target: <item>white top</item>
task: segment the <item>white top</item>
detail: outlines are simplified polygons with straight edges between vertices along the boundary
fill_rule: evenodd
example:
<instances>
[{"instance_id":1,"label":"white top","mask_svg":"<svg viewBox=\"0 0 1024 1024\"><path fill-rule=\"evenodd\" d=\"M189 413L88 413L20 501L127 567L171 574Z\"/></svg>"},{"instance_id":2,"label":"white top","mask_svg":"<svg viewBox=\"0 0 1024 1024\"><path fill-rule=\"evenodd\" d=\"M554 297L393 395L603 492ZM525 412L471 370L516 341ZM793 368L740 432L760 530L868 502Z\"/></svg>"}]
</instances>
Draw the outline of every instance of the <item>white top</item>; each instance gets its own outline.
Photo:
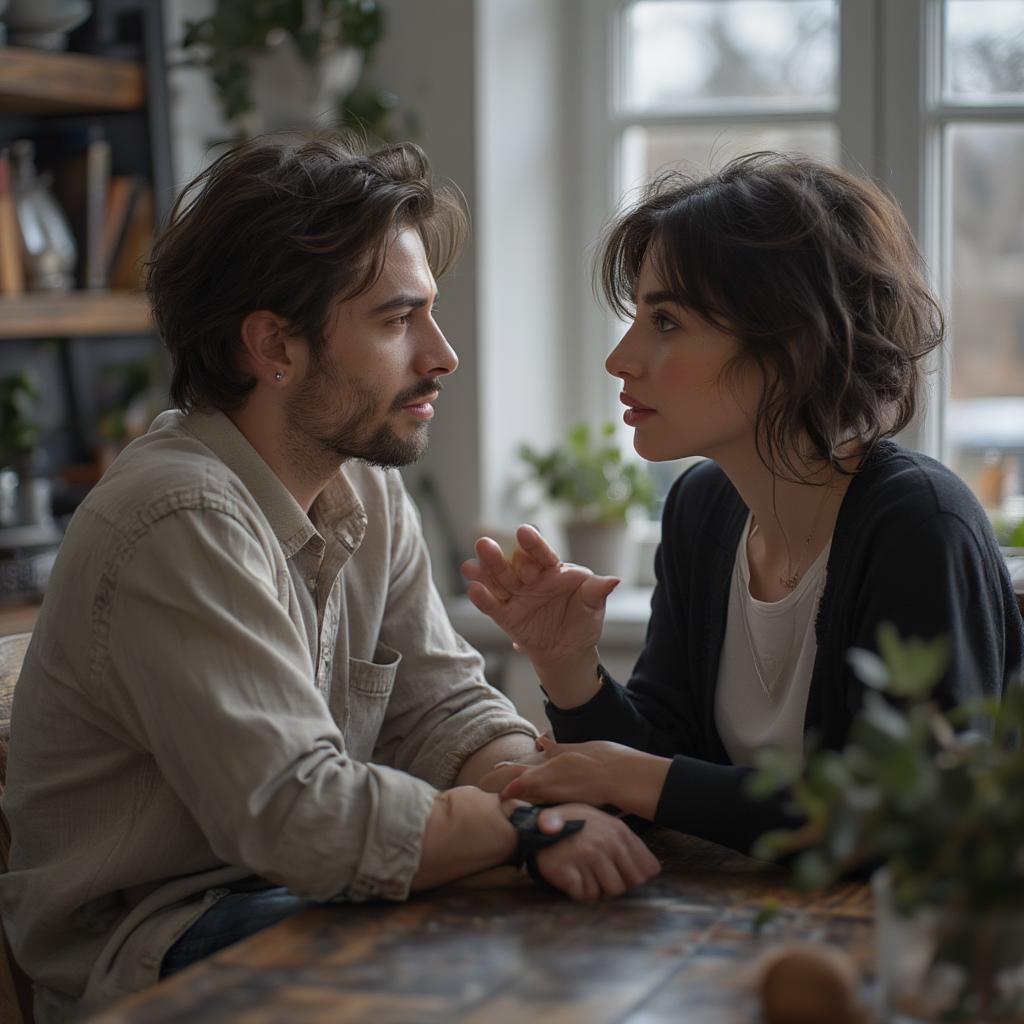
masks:
<instances>
[{"instance_id":1,"label":"white top","mask_svg":"<svg viewBox=\"0 0 1024 1024\"><path fill-rule=\"evenodd\" d=\"M757 752L769 747L802 751L806 705L817 648L814 625L824 585L831 539L791 592L777 602L760 601L751 596L747 545L751 519L749 515L740 539L731 580L726 629L719 666L715 699L715 724L726 750L735 765L752 765Z\"/></svg>"}]
</instances>

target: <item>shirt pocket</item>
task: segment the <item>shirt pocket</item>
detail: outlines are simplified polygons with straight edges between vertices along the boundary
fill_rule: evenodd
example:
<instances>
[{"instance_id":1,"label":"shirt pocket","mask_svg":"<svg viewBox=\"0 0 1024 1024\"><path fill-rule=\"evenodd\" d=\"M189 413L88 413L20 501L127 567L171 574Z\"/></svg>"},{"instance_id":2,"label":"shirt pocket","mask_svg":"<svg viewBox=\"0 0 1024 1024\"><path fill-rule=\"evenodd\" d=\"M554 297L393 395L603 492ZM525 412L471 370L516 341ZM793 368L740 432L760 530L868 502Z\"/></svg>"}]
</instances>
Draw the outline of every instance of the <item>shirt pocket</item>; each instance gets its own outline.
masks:
<instances>
[{"instance_id":1,"label":"shirt pocket","mask_svg":"<svg viewBox=\"0 0 1024 1024\"><path fill-rule=\"evenodd\" d=\"M349 657L348 690L343 731L347 752L356 761L364 762L369 760L376 745L402 656L399 652L382 643L377 645L372 662Z\"/></svg>"}]
</instances>

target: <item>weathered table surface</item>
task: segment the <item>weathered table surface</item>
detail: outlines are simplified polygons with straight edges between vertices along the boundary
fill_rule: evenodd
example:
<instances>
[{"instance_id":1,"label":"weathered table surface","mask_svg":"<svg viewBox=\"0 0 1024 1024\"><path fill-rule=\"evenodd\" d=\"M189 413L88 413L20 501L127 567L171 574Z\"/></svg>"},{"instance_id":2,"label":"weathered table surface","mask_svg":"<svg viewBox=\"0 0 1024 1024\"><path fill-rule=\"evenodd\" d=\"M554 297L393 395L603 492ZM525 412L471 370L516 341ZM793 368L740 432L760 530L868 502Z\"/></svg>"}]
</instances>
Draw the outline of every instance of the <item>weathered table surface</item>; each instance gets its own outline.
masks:
<instances>
[{"instance_id":1,"label":"weathered table surface","mask_svg":"<svg viewBox=\"0 0 1024 1024\"><path fill-rule=\"evenodd\" d=\"M749 985L750 966L760 952L785 938L834 943L851 954L867 979L873 972L872 916L868 888L851 883L808 898L787 889L782 872L705 842L660 832L650 842L664 864L661 876L623 899L593 904L576 904L538 889L510 869L499 869L401 904L333 905L308 910L122 1002L94 1020L94 1024L207 1024L293 1024L372 1021L376 1024L663 1024L752 1024L759 1016ZM773 898L783 909L758 936L752 926L761 907Z\"/></svg>"}]
</instances>

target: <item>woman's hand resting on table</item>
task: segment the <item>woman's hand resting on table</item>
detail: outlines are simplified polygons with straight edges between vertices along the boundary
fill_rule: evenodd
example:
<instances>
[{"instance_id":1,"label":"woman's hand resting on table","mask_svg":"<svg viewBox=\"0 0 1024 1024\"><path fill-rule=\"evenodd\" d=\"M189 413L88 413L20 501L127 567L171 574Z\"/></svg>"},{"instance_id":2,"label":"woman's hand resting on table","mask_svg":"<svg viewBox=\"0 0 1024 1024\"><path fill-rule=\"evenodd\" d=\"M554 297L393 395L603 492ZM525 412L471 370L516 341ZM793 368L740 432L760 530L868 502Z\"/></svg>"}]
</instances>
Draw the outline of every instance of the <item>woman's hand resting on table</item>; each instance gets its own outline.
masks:
<instances>
[{"instance_id":1,"label":"woman's hand resting on table","mask_svg":"<svg viewBox=\"0 0 1024 1024\"><path fill-rule=\"evenodd\" d=\"M515 648L529 657L551 699L560 707L574 706L570 700L582 690L584 700L596 693L596 646L601 635L607 597L620 581L615 577L597 576L584 567L563 563L541 535L530 526L520 526L516 535L519 546L510 560L505 558L498 544L486 536L476 542L477 559L463 563L462 573L469 582L467 593L474 605L494 620L514 642Z\"/></svg>"}]
</instances>

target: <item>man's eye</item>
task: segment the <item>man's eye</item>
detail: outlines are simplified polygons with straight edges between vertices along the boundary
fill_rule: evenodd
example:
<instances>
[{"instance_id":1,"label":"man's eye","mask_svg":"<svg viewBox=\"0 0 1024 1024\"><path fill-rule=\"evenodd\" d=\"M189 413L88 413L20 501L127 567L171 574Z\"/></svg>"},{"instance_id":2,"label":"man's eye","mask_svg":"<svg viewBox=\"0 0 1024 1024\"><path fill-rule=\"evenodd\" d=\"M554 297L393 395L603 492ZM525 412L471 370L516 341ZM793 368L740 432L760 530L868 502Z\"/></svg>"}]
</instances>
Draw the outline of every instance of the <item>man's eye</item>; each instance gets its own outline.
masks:
<instances>
[{"instance_id":1,"label":"man's eye","mask_svg":"<svg viewBox=\"0 0 1024 1024\"><path fill-rule=\"evenodd\" d=\"M664 332L671 329L676 325L666 315L659 311L655 311L651 316L651 321L656 330L660 332Z\"/></svg>"}]
</instances>

